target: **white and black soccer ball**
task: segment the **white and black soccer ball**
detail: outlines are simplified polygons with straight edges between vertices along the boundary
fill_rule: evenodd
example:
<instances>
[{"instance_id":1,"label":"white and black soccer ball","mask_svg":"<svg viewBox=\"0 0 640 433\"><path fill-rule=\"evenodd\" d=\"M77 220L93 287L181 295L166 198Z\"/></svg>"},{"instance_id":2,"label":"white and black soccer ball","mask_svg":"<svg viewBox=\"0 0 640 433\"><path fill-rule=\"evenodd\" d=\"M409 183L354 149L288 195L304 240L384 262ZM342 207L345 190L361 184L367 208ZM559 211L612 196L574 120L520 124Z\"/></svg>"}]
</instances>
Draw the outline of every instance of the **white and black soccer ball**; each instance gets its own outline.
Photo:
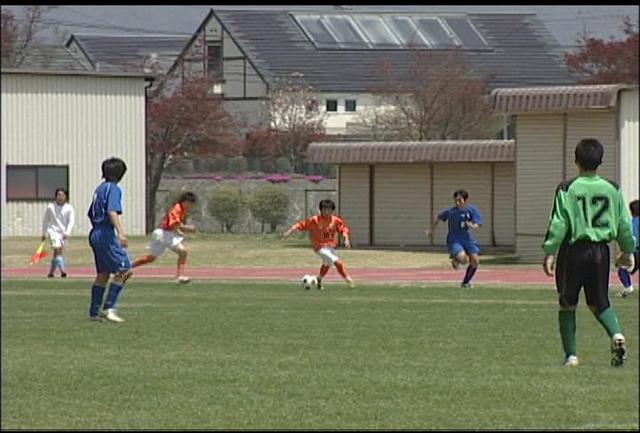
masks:
<instances>
[{"instance_id":1,"label":"white and black soccer ball","mask_svg":"<svg viewBox=\"0 0 640 433\"><path fill-rule=\"evenodd\" d=\"M308 275L304 275L301 279L301 284L304 289L308 290L312 288L317 287L317 279L315 276L307 274Z\"/></svg>"}]
</instances>

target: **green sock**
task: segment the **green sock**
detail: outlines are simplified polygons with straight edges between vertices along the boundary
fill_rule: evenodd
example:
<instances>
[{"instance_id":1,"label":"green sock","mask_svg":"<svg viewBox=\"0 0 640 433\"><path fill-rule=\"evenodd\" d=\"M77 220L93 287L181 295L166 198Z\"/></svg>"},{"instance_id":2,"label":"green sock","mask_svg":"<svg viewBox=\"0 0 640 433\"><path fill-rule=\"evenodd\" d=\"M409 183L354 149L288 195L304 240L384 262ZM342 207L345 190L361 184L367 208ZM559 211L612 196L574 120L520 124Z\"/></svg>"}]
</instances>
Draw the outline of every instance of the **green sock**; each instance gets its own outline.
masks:
<instances>
[{"instance_id":1,"label":"green sock","mask_svg":"<svg viewBox=\"0 0 640 433\"><path fill-rule=\"evenodd\" d=\"M560 333L563 347L566 358L570 355L576 355L576 341L575 334L576 328L575 311L571 311L559 310L559 321Z\"/></svg>"},{"instance_id":2,"label":"green sock","mask_svg":"<svg viewBox=\"0 0 640 433\"><path fill-rule=\"evenodd\" d=\"M610 338L617 333L621 333L621 328L619 323L618 318L614 310L610 307L609 307L596 316L598 320L606 330Z\"/></svg>"}]
</instances>

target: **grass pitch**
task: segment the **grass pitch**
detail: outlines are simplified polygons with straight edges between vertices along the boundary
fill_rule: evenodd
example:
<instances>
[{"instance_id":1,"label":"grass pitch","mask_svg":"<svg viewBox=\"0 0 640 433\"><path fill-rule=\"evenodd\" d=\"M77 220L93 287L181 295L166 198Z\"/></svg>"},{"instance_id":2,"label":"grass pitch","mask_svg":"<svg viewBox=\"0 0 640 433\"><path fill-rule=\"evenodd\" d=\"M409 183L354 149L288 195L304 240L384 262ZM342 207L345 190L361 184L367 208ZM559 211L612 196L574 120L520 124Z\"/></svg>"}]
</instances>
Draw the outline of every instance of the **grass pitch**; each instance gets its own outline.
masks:
<instances>
[{"instance_id":1,"label":"grass pitch","mask_svg":"<svg viewBox=\"0 0 640 433\"><path fill-rule=\"evenodd\" d=\"M609 367L608 337L581 300L577 316L580 367L561 368L561 346L558 333L556 297L553 288L536 286L509 287L480 285L465 291L454 285L362 285L350 290L340 283L328 283L326 291L303 291L296 282L274 283L199 281L182 286L160 281L131 280L122 294L118 311L127 321L122 324L88 322L89 280L2 280L2 429L568 429L638 429L638 298L612 299L628 340L629 362L623 369Z\"/></svg>"}]
</instances>

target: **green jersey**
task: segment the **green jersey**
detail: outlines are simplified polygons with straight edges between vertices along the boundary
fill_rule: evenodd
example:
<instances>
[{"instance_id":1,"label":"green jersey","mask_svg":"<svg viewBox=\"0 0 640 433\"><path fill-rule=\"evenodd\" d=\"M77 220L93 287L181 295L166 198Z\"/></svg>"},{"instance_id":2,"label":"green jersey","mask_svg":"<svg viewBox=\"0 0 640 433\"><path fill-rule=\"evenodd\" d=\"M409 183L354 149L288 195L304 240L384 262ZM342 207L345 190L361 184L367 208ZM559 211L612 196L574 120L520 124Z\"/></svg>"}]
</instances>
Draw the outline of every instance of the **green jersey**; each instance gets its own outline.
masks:
<instances>
[{"instance_id":1,"label":"green jersey","mask_svg":"<svg viewBox=\"0 0 640 433\"><path fill-rule=\"evenodd\" d=\"M624 253L634 253L634 240L629 213L624 204L623 198L618 186L614 183L597 175L582 175L571 180L560 183L556 191L553 209L550 217L548 229L542 247L546 254L555 254L563 241L572 244L579 240L588 240L594 242L608 242L616 240Z\"/></svg>"}]
</instances>

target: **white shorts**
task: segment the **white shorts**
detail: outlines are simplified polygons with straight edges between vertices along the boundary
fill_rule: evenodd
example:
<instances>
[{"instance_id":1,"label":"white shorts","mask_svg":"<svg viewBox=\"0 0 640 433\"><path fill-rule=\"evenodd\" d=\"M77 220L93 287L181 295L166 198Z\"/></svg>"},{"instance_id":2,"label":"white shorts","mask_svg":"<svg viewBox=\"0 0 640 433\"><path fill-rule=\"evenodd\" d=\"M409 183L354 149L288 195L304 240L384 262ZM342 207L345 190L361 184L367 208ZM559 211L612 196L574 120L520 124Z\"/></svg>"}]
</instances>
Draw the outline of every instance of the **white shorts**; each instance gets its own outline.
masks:
<instances>
[{"instance_id":1,"label":"white shorts","mask_svg":"<svg viewBox=\"0 0 640 433\"><path fill-rule=\"evenodd\" d=\"M323 247L316 251L316 252L321 258L324 265L328 266L332 266L335 262L339 260L339 258L334 248L327 247Z\"/></svg>"},{"instance_id":2,"label":"white shorts","mask_svg":"<svg viewBox=\"0 0 640 433\"><path fill-rule=\"evenodd\" d=\"M55 248L60 248L64 247L65 243L65 241L63 238L63 234L54 230L49 229L47 232L52 247Z\"/></svg>"},{"instance_id":3,"label":"white shorts","mask_svg":"<svg viewBox=\"0 0 640 433\"><path fill-rule=\"evenodd\" d=\"M162 255L167 248L175 252L177 247L182 243L184 238L173 231L168 231L157 227L152 233L152 238L147 247L150 251L150 254L155 257Z\"/></svg>"}]
</instances>

